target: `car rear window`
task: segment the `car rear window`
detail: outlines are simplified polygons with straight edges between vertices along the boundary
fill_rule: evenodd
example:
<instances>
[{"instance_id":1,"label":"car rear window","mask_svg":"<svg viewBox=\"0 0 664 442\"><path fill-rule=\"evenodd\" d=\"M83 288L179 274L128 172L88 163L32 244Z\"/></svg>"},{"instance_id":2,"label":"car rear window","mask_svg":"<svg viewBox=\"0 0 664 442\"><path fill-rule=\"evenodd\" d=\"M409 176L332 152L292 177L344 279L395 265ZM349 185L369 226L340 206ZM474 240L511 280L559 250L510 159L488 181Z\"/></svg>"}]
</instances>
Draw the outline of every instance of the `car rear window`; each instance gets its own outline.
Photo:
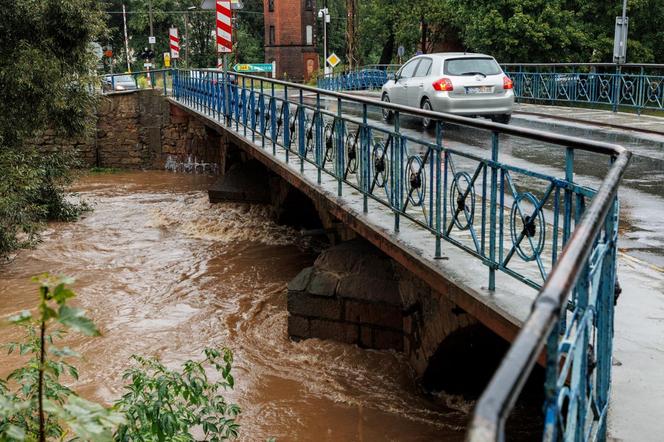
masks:
<instances>
[{"instance_id":1,"label":"car rear window","mask_svg":"<svg viewBox=\"0 0 664 442\"><path fill-rule=\"evenodd\" d=\"M133 77L130 75L122 75L120 76L116 76L116 81L123 82L133 82Z\"/></svg>"},{"instance_id":2,"label":"car rear window","mask_svg":"<svg viewBox=\"0 0 664 442\"><path fill-rule=\"evenodd\" d=\"M461 58L457 59L451 59L444 62L444 74L453 76L474 75L480 74L487 75L496 75L501 73L501 70L497 62L491 58Z\"/></svg>"}]
</instances>

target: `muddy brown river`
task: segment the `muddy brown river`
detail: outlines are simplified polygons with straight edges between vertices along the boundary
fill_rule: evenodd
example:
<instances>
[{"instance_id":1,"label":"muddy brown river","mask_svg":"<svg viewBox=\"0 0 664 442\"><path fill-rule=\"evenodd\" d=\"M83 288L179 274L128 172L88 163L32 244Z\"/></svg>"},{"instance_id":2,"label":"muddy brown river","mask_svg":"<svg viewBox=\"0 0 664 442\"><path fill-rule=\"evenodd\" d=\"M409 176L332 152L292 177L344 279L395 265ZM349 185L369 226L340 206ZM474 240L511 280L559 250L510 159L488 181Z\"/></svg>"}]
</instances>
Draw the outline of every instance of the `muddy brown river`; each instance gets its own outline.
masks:
<instances>
[{"instance_id":1,"label":"muddy brown river","mask_svg":"<svg viewBox=\"0 0 664 442\"><path fill-rule=\"evenodd\" d=\"M206 190L213 180L208 177L160 172L134 172L84 176L73 189L95 209L76 223L50 223L38 248L21 252L12 263L0 267L0 314L2 318L36 305L36 290L29 277L47 271L76 277L77 303L84 307L102 330L101 338L75 338L73 343L84 357L76 363L82 375L73 387L85 397L109 403L122 394L122 372L128 367L131 354L157 356L171 368L190 358L199 358L204 347L225 346L234 351L236 388L226 396L241 406L241 440L260 441L272 436L284 441L399 441L462 440L471 403L458 396L440 395L431 400L419 391L406 362L398 353L361 350L357 347L317 340L294 342L287 337L286 284L303 268L312 264L316 253L299 233L270 221L265 207L236 204L209 205ZM0 344L19 338L17 330L4 325L0 329ZM0 376L4 377L19 361L1 354Z\"/></svg>"}]
</instances>

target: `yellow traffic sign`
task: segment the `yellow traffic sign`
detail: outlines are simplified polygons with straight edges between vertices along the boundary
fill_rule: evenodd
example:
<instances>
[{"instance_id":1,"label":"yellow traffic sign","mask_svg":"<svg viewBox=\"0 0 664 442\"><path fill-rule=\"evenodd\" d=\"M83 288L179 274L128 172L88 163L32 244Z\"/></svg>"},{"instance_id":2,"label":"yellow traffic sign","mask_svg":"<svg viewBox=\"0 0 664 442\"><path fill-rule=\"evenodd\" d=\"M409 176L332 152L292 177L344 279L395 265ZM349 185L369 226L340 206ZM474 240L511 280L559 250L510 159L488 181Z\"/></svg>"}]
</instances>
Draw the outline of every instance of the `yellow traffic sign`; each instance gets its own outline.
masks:
<instances>
[{"instance_id":1,"label":"yellow traffic sign","mask_svg":"<svg viewBox=\"0 0 664 442\"><path fill-rule=\"evenodd\" d=\"M332 53L327 59L327 63L333 68L337 66L341 61L341 60L336 54Z\"/></svg>"},{"instance_id":2,"label":"yellow traffic sign","mask_svg":"<svg viewBox=\"0 0 664 442\"><path fill-rule=\"evenodd\" d=\"M170 68L171 60L170 53L166 52L164 54L163 52L164 62L164 66L168 68L169 66Z\"/></svg>"}]
</instances>

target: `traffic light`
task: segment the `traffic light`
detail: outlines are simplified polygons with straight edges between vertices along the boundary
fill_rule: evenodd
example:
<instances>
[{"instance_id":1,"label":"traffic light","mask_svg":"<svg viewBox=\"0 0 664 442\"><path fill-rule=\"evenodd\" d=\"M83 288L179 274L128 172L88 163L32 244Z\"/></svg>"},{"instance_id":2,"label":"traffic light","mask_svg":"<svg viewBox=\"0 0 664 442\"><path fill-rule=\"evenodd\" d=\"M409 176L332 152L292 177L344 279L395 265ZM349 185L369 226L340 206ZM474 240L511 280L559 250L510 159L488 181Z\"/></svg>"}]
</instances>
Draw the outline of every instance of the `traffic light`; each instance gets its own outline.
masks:
<instances>
[{"instance_id":1,"label":"traffic light","mask_svg":"<svg viewBox=\"0 0 664 442\"><path fill-rule=\"evenodd\" d=\"M147 48L145 48L139 55L140 58L145 60L149 60L153 59L155 55L154 51Z\"/></svg>"}]
</instances>

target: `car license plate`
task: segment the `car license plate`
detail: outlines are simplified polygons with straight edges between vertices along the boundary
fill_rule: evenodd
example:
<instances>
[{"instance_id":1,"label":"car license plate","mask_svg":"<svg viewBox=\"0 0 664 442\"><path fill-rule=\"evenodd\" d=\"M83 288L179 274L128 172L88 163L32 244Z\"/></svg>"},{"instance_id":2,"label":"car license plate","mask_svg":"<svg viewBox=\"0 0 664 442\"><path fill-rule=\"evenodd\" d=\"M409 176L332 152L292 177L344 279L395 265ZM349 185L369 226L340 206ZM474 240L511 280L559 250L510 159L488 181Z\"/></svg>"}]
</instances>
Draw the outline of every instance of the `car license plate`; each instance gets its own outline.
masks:
<instances>
[{"instance_id":1,"label":"car license plate","mask_svg":"<svg viewBox=\"0 0 664 442\"><path fill-rule=\"evenodd\" d=\"M469 94L474 94L491 93L492 91L492 87L490 86L479 86L477 87L466 87L466 93Z\"/></svg>"}]
</instances>

